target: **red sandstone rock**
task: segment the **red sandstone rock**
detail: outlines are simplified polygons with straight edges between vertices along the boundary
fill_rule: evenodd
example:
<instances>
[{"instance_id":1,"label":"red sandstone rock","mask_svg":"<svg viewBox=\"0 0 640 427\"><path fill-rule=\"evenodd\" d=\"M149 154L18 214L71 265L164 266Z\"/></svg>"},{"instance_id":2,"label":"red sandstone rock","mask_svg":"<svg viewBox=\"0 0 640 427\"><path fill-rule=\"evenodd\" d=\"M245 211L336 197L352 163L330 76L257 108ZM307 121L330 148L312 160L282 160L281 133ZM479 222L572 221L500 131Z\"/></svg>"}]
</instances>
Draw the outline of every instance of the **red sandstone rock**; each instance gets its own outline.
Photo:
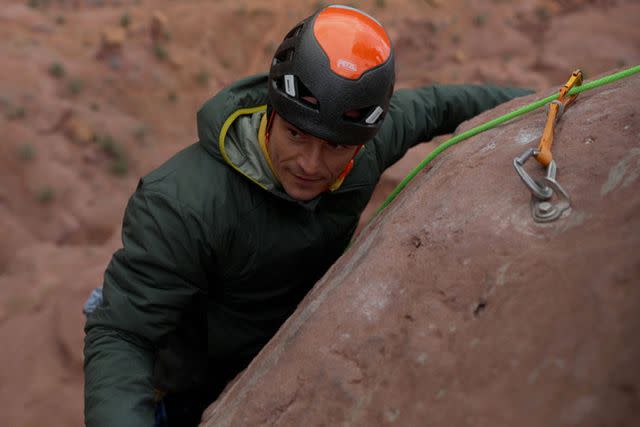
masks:
<instances>
[{"instance_id":1,"label":"red sandstone rock","mask_svg":"<svg viewBox=\"0 0 640 427\"><path fill-rule=\"evenodd\" d=\"M636 76L580 95L559 121L553 153L559 167L558 179L573 199L572 209L554 223L536 224L530 216L530 195L512 167L513 158L537 145L546 117L543 109L486 132L448 150L406 188L393 204L364 230L353 246L330 270L250 366L204 414L202 426L396 425L409 426L596 426L605 425L628 426L640 424L640 340L640 194L637 187L640 174L640 76ZM465 130L540 97L533 96L506 104L464 125ZM532 175L542 175L539 166L532 161L526 165Z\"/></svg>"},{"instance_id":2,"label":"red sandstone rock","mask_svg":"<svg viewBox=\"0 0 640 427\"><path fill-rule=\"evenodd\" d=\"M98 51L96 54L96 59L100 60L117 57L121 56L126 39L126 29L119 27L105 28L101 33L100 46Z\"/></svg>"},{"instance_id":3,"label":"red sandstone rock","mask_svg":"<svg viewBox=\"0 0 640 427\"><path fill-rule=\"evenodd\" d=\"M0 131L0 340L7 351L0 352L0 426L32 426L63 427L83 425L83 374L75 358L82 350L84 320L80 310L91 290L102 282L103 272L114 251L120 247L122 213L138 179L195 140L194 114L205 99L239 77L267 70L273 51L293 23L312 12L317 3L286 0L267 3L258 0L193 2L51 1L33 9L26 0L9 0L0 6ZM589 77L614 67L640 63L640 33L636 22L640 6L638 0L541 0L516 2L489 0L432 1L395 0L380 8L379 2L357 2L387 27L397 52L397 87L413 87L431 83L493 83L542 89L563 82L572 68L582 66ZM127 177L113 177L91 147L67 143L62 128L52 129L65 110L73 111L100 134L109 133L126 148L132 162ZM167 66L161 66L150 52L149 18L158 8L170 19L171 41L162 44L167 50ZM99 50L101 30L117 25L125 13L131 17L122 52L96 62L93 54ZM374 209L384 197L383 190L397 183L425 153L420 154L410 153L382 179ZM77 219L82 227L70 234L62 246L55 245L67 213ZM47 72L54 61L65 65L68 79L52 79ZM203 69L210 70L212 83L205 89L192 78ZM70 96L67 85L75 77L87 83L81 94ZM53 202L42 205L36 194L48 186L56 192ZM27 144L35 148L35 158L25 163L19 156L20 147ZM461 49L468 57L463 66L454 62L452 52ZM13 109L21 107L26 114L22 119L7 119ZM144 141L133 135L142 123L149 129ZM620 401L634 403L633 388L627 387ZM179 103L166 102L168 90L179 92ZM173 63L173 55L182 62L182 68ZM432 143L419 147L428 151Z\"/></svg>"},{"instance_id":4,"label":"red sandstone rock","mask_svg":"<svg viewBox=\"0 0 640 427\"><path fill-rule=\"evenodd\" d=\"M151 18L150 31L150 35L152 42L157 43L164 42L168 40L168 20L165 14L159 11L154 11Z\"/></svg>"}]
</instances>

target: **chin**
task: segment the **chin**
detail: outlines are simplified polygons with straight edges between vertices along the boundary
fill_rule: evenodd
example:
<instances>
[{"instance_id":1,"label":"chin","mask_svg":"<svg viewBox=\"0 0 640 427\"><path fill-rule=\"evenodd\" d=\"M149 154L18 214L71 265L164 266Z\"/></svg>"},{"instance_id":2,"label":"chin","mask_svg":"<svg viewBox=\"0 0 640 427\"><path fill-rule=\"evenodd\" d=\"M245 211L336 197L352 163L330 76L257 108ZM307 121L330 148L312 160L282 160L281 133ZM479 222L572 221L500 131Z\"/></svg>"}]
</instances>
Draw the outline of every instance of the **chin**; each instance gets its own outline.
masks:
<instances>
[{"instance_id":1,"label":"chin","mask_svg":"<svg viewBox=\"0 0 640 427\"><path fill-rule=\"evenodd\" d=\"M317 196L322 192L316 190L295 188L295 186L286 186L284 188L287 194L294 199L300 201L309 201Z\"/></svg>"},{"instance_id":2,"label":"chin","mask_svg":"<svg viewBox=\"0 0 640 427\"><path fill-rule=\"evenodd\" d=\"M301 201L307 201L311 200L321 193L318 192L310 193L305 191L301 192L297 192L293 191L292 192L286 191L288 192L289 196L296 200Z\"/></svg>"}]
</instances>

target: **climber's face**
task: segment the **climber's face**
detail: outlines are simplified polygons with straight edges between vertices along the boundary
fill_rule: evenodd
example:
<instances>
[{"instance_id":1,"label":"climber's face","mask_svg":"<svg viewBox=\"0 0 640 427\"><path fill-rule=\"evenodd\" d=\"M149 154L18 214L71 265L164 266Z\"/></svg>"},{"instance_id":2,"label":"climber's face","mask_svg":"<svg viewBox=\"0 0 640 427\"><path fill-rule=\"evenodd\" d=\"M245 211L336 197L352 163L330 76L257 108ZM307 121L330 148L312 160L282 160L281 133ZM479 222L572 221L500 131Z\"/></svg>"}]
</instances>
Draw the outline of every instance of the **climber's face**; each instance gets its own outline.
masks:
<instances>
[{"instance_id":1,"label":"climber's face","mask_svg":"<svg viewBox=\"0 0 640 427\"><path fill-rule=\"evenodd\" d=\"M274 171L287 194L297 200L305 201L313 199L321 193L329 189L330 185L338 178L357 151L357 145L338 145L305 133L275 114L271 125L268 151Z\"/></svg>"}]
</instances>

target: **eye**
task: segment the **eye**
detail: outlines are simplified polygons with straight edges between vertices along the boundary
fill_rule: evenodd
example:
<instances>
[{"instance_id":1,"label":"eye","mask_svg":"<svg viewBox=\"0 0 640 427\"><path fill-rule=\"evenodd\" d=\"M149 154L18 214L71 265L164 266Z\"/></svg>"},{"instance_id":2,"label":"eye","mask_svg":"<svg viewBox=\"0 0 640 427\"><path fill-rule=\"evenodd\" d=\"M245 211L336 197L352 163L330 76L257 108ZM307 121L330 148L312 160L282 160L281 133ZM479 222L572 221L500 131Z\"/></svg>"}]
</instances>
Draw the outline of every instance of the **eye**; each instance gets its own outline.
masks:
<instances>
[{"instance_id":1,"label":"eye","mask_svg":"<svg viewBox=\"0 0 640 427\"><path fill-rule=\"evenodd\" d=\"M287 132L288 136L292 139L299 139L301 136L300 132L299 132L295 129L291 128L287 128Z\"/></svg>"},{"instance_id":2,"label":"eye","mask_svg":"<svg viewBox=\"0 0 640 427\"><path fill-rule=\"evenodd\" d=\"M333 143L334 142L328 142L327 144L332 150L341 151L347 150L351 148L351 146L349 145Z\"/></svg>"}]
</instances>

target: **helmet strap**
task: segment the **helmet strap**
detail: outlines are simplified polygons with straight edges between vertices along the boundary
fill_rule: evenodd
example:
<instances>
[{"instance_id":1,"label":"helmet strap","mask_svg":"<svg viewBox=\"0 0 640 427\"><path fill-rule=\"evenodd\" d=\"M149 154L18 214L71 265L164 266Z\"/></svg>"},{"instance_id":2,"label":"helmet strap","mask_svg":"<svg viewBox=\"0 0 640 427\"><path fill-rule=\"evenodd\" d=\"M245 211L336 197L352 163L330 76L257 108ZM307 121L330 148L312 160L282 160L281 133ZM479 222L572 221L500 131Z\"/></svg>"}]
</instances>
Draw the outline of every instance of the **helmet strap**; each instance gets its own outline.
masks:
<instances>
[{"instance_id":1,"label":"helmet strap","mask_svg":"<svg viewBox=\"0 0 640 427\"><path fill-rule=\"evenodd\" d=\"M269 115L266 129L265 138L265 145L268 152L270 140L270 133L272 126L273 121L275 114L275 110L272 109Z\"/></svg>"},{"instance_id":2,"label":"helmet strap","mask_svg":"<svg viewBox=\"0 0 640 427\"><path fill-rule=\"evenodd\" d=\"M364 144L359 144L352 157L338 177L333 183L328 186L328 191L334 191L338 189L342 184L345 179L352 169L355 163L355 158L359 151L363 148Z\"/></svg>"}]
</instances>

